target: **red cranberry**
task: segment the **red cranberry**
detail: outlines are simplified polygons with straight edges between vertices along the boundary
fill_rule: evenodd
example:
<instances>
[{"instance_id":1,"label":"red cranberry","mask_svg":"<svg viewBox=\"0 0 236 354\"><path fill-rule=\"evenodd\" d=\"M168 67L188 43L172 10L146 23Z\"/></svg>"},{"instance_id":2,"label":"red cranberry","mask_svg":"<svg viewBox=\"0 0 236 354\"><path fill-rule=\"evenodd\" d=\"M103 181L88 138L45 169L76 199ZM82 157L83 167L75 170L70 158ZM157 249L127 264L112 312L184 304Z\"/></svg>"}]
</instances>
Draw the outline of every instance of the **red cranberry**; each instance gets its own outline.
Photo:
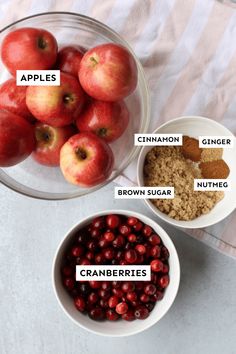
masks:
<instances>
[{"instance_id":1,"label":"red cranberry","mask_svg":"<svg viewBox=\"0 0 236 354\"><path fill-rule=\"evenodd\" d=\"M162 300L164 295L163 292L157 290L155 294L151 297L151 300L155 302L155 301L159 301Z\"/></svg>"},{"instance_id":2,"label":"red cranberry","mask_svg":"<svg viewBox=\"0 0 236 354\"><path fill-rule=\"evenodd\" d=\"M77 238L77 242L81 244L85 244L87 242L88 238L86 234L84 233L82 233L78 235Z\"/></svg>"},{"instance_id":3,"label":"red cranberry","mask_svg":"<svg viewBox=\"0 0 236 354\"><path fill-rule=\"evenodd\" d=\"M130 281L127 281L122 284L122 288L123 292L132 292L135 288L135 287L134 283Z\"/></svg>"},{"instance_id":4,"label":"red cranberry","mask_svg":"<svg viewBox=\"0 0 236 354\"><path fill-rule=\"evenodd\" d=\"M99 304L102 308L106 309L110 306L108 306L108 301L103 298L101 298L99 302Z\"/></svg>"},{"instance_id":5,"label":"red cranberry","mask_svg":"<svg viewBox=\"0 0 236 354\"><path fill-rule=\"evenodd\" d=\"M90 290L90 286L86 283L80 283L79 285L79 289L80 293L82 296L86 296L88 294Z\"/></svg>"},{"instance_id":6,"label":"red cranberry","mask_svg":"<svg viewBox=\"0 0 236 354\"><path fill-rule=\"evenodd\" d=\"M115 256L115 252L113 248L106 248L103 252L104 257L108 260L112 260Z\"/></svg>"},{"instance_id":7,"label":"red cranberry","mask_svg":"<svg viewBox=\"0 0 236 354\"><path fill-rule=\"evenodd\" d=\"M151 248L149 253L152 258L159 258L160 256L160 247L157 245L156 245Z\"/></svg>"},{"instance_id":8,"label":"red cranberry","mask_svg":"<svg viewBox=\"0 0 236 354\"><path fill-rule=\"evenodd\" d=\"M104 319L105 319L105 313L103 309L99 307L98 307L91 309L88 314L89 314L90 318L94 320L100 321Z\"/></svg>"},{"instance_id":9,"label":"red cranberry","mask_svg":"<svg viewBox=\"0 0 236 354\"><path fill-rule=\"evenodd\" d=\"M142 264L144 261L144 256L138 253L137 254L137 258L135 264Z\"/></svg>"},{"instance_id":10,"label":"red cranberry","mask_svg":"<svg viewBox=\"0 0 236 354\"><path fill-rule=\"evenodd\" d=\"M117 288L113 288L112 290L113 294L119 298L121 298L123 295L123 291L121 289Z\"/></svg>"},{"instance_id":11,"label":"red cranberry","mask_svg":"<svg viewBox=\"0 0 236 354\"><path fill-rule=\"evenodd\" d=\"M104 227L105 223L104 221L104 217L96 217L92 222L92 227L96 229L100 229Z\"/></svg>"},{"instance_id":12,"label":"red cranberry","mask_svg":"<svg viewBox=\"0 0 236 354\"><path fill-rule=\"evenodd\" d=\"M117 251L116 256L116 260L119 261L123 258L124 255L122 251Z\"/></svg>"},{"instance_id":13,"label":"red cranberry","mask_svg":"<svg viewBox=\"0 0 236 354\"><path fill-rule=\"evenodd\" d=\"M156 291L156 286L153 284L149 284L145 286L144 289L144 293L148 295L154 295Z\"/></svg>"},{"instance_id":14,"label":"red cranberry","mask_svg":"<svg viewBox=\"0 0 236 354\"><path fill-rule=\"evenodd\" d=\"M128 237L128 241L132 243L136 242L137 238L135 234L129 234Z\"/></svg>"},{"instance_id":15,"label":"red cranberry","mask_svg":"<svg viewBox=\"0 0 236 354\"><path fill-rule=\"evenodd\" d=\"M106 318L111 321L116 321L119 317L119 316L114 310L110 309L109 308L106 312Z\"/></svg>"},{"instance_id":16,"label":"red cranberry","mask_svg":"<svg viewBox=\"0 0 236 354\"><path fill-rule=\"evenodd\" d=\"M129 234L130 234L131 230L131 229L128 225L124 224L122 225L120 225L119 230L120 234L126 236Z\"/></svg>"},{"instance_id":17,"label":"red cranberry","mask_svg":"<svg viewBox=\"0 0 236 354\"><path fill-rule=\"evenodd\" d=\"M90 241L86 244L88 245L86 245L89 250L93 252L96 250L97 246L97 242L96 242L93 240Z\"/></svg>"},{"instance_id":18,"label":"red cranberry","mask_svg":"<svg viewBox=\"0 0 236 354\"><path fill-rule=\"evenodd\" d=\"M71 253L73 257L77 257L81 256L84 252L84 248L81 246L74 246L71 251Z\"/></svg>"},{"instance_id":19,"label":"red cranberry","mask_svg":"<svg viewBox=\"0 0 236 354\"><path fill-rule=\"evenodd\" d=\"M114 229L118 227L120 223L120 219L118 215L111 215L113 214L109 215L106 218L106 223L109 228Z\"/></svg>"},{"instance_id":20,"label":"red cranberry","mask_svg":"<svg viewBox=\"0 0 236 354\"><path fill-rule=\"evenodd\" d=\"M140 301L146 303L148 303L150 301L150 297L146 294L141 294L140 297Z\"/></svg>"},{"instance_id":21,"label":"red cranberry","mask_svg":"<svg viewBox=\"0 0 236 354\"><path fill-rule=\"evenodd\" d=\"M143 305L139 305L141 306L136 307L134 314L136 319L145 319L149 316L149 312L147 308Z\"/></svg>"},{"instance_id":22,"label":"red cranberry","mask_svg":"<svg viewBox=\"0 0 236 354\"><path fill-rule=\"evenodd\" d=\"M122 315L122 319L126 320L127 321L131 321L135 320L135 318L134 311L131 309L127 311L127 312Z\"/></svg>"},{"instance_id":23,"label":"red cranberry","mask_svg":"<svg viewBox=\"0 0 236 354\"><path fill-rule=\"evenodd\" d=\"M169 257L169 251L168 250L164 245L161 249L161 257L163 260L167 260Z\"/></svg>"},{"instance_id":24,"label":"red cranberry","mask_svg":"<svg viewBox=\"0 0 236 354\"><path fill-rule=\"evenodd\" d=\"M63 267L62 271L63 275L68 276L72 275L73 271L73 270L70 266L66 266L64 267Z\"/></svg>"},{"instance_id":25,"label":"red cranberry","mask_svg":"<svg viewBox=\"0 0 236 354\"><path fill-rule=\"evenodd\" d=\"M100 239L98 243L99 247L101 248L105 248L109 246L109 242L103 237L101 238Z\"/></svg>"},{"instance_id":26,"label":"red cranberry","mask_svg":"<svg viewBox=\"0 0 236 354\"><path fill-rule=\"evenodd\" d=\"M121 302L117 304L116 307L116 312L121 315L127 312L128 310L128 306L126 302Z\"/></svg>"},{"instance_id":27,"label":"red cranberry","mask_svg":"<svg viewBox=\"0 0 236 354\"><path fill-rule=\"evenodd\" d=\"M150 227L151 226L145 225L142 230L143 235L146 235L144 236L149 237L152 233L152 228Z\"/></svg>"},{"instance_id":28,"label":"red cranberry","mask_svg":"<svg viewBox=\"0 0 236 354\"><path fill-rule=\"evenodd\" d=\"M132 292L128 292L126 296L127 300L131 301L132 302L137 300L137 295L133 290Z\"/></svg>"},{"instance_id":29,"label":"red cranberry","mask_svg":"<svg viewBox=\"0 0 236 354\"><path fill-rule=\"evenodd\" d=\"M80 260L80 265L90 265L91 264L89 260L86 258L84 258Z\"/></svg>"},{"instance_id":30,"label":"red cranberry","mask_svg":"<svg viewBox=\"0 0 236 354\"><path fill-rule=\"evenodd\" d=\"M90 261L92 261L94 258L94 253L90 251L88 251L85 255L86 258Z\"/></svg>"},{"instance_id":31,"label":"red cranberry","mask_svg":"<svg viewBox=\"0 0 236 354\"><path fill-rule=\"evenodd\" d=\"M106 299L105 300L109 298L110 296L110 291L109 290L99 289L98 292L99 297Z\"/></svg>"},{"instance_id":32,"label":"red cranberry","mask_svg":"<svg viewBox=\"0 0 236 354\"><path fill-rule=\"evenodd\" d=\"M65 278L64 280L64 284L67 289L72 290L74 288L75 282L73 278Z\"/></svg>"},{"instance_id":33,"label":"red cranberry","mask_svg":"<svg viewBox=\"0 0 236 354\"><path fill-rule=\"evenodd\" d=\"M81 297L76 297L74 300L75 307L81 312L84 312L85 310L85 302L83 298Z\"/></svg>"},{"instance_id":34,"label":"red cranberry","mask_svg":"<svg viewBox=\"0 0 236 354\"><path fill-rule=\"evenodd\" d=\"M101 287L101 282L97 281L89 281L89 284L92 289L97 289Z\"/></svg>"},{"instance_id":35,"label":"red cranberry","mask_svg":"<svg viewBox=\"0 0 236 354\"><path fill-rule=\"evenodd\" d=\"M150 313L153 309L155 305L153 302L150 302L146 304L145 305L149 312Z\"/></svg>"},{"instance_id":36,"label":"red cranberry","mask_svg":"<svg viewBox=\"0 0 236 354\"><path fill-rule=\"evenodd\" d=\"M159 245L161 242L161 240L159 236L155 234L152 234L148 239L149 243L154 246L157 245Z\"/></svg>"},{"instance_id":37,"label":"red cranberry","mask_svg":"<svg viewBox=\"0 0 236 354\"><path fill-rule=\"evenodd\" d=\"M139 244L135 246L135 250L141 255L145 254L146 250L146 247L144 245L140 244Z\"/></svg>"},{"instance_id":38,"label":"red cranberry","mask_svg":"<svg viewBox=\"0 0 236 354\"><path fill-rule=\"evenodd\" d=\"M93 292L91 292L88 297L88 299L89 303L93 304L97 302L98 301L98 297L97 293Z\"/></svg>"},{"instance_id":39,"label":"red cranberry","mask_svg":"<svg viewBox=\"0 0 236 354\"><path fill-rule=\"evenodd\" d=\"M127 222L128 225L133 226L138 222L138 219L134 217L128 217Z\"/></svg>"},{"instance_id":40,"label":"red cranberry","mask_svg":"<svg viewBox=\"0 0 236 354\"><path fill-rule=\"evenodd\" d=\"M120 260L119 264L122 265L127 265L128 263L124 260Z\"/></svg>"},{"instance_id":41,"label":"red cranberry","mask_svg":"<svg viewBox=\"0 0 236 354\"><path fill-rule=\"evenodd\" d=\"M115 236L113 232L108 231L106 232L105 232L103 236L106 241L108 242L112 242L115 238Z\"/></svg>"},{"instance_id":42,"label":"red cranberry","mask_svg":"<svg viewBox=\"0 0 236 354\"><path fill-rule=\"evenodd\" d=\"M126 251L125 254L125 259L128 263L132 264L136 262L137 258L137 254L135 250L129 249L131 250Z\"/></svg>"},{"instance_id":43,"label":"red cranberry","mask_svg":"<svg viewBox=\"0 0 236 354\"><path fill-rule=\"evenodd\" d=\"M102 253L99 253L95 255L95 263L98 264L103 264L105 260L105 259Z\"/></svg>"},{"instance_id":44,"label":"red cranberry","mask_svg":"<svg viewBox=\"0 0 236 354\"><path fill-rule=\"evenodd\" d=\"M133 224L133 228L136 232L141 231L141 230L143 226L143 225L139 220L134 226Z\"/></svg>"},{"instance_id":45,"label":"red cranberry","mask_svg":"<svg viewBox=\"0 0 236 354\"><path fill-rule=\"evenodd\" d=\"M111 282L107 281L103 281L101 287L103 290L110 290L111 288Z\"/></svg>"},{"instance_id":46,"label":"red cranberry","mask_svg":"<svg viewBox=\"0 0 236 354\"><path fill-rule=\"evenodd\" d=\"M167 275L163 275L159 280L159 284L162 288L166 288L169 284L169 276Z\"/></svg>"},{"instance_id":47,"label":"red cranberry","mask_svg":"<svg viewBox=\"0 0 236 354\"><path fill-rule=\"evenodd\" d=\"M164 263L162 272L164 273L168 273L169 271L169 267L166 263L165 265Z\"/></svg>"},{"instance_id":48,"label":"red cranberry","mask_svg":"<svg viewBox=\"0 0 236 354\"><path fill-rule=\"evenodd\" d=\"M118 297L114 295L115 296L111 296L109 299L108 303L110 308L115 308L119 301L119 298Z\"/></svg>"},{"instance_id":49,"label":"red cranberry","mask_svg":"<svg viewBox=\"0 0 236 354\"><path fill-rule=\"evenodd\" d=\"M118 235L114 240L112 243L113 245L113 247L118 248L122 248L124 246L125 242L125 240L123 236L122 235Z\"/></svg>"},{"instance_id":50,"label":"red cranberry","mask_svg":"<svg viewBox=\"0 0 236 354\"><path fill-rule=\"evenodd\" d=\"M131 243L129 242L128 241L125 245L124 249L127 250L134 248L133 247Z\"/></svg>"},{"instance_id":51,"label":"red cranberry","mask_svg":"<svg viewBox=\"0 0 236 354\"><path fill-rule=\"evenodd\" d=\"M115 288L119 288L121 285L121 281L112 281L112 287Z\"/></svg>"},{"instance_id":52,"label":"red cranberry","mask_svg":"<svg viewBox=\"0 0 236 354\"><path fill-rule=\"evenodd\" d=\"M151 264L151 270L154 272L161 272L163 269L163 264L160 260L156 259L155 258L152 262L151 260L150 266Z\"/></svg>"},{"instance_id":53,"label":"red cranberry","mask_svg":"<svg viewBox=\"0 0 236 354\"><path fill-rule=\"evenodd\" d=\"M143 283L145 282L140 281L136 281L135 284L135 289L138 291L142 290L145 284Z\"/></svg>"},{"instance_id":54,"label":"red cranberry","mask_svg":"<svg viewBox=\"0 0 236 354\"><path fill-rule=\"evenodd\" d=\"M97 238L101 235L101 231L98 229L92 229L90 232L92 238Z\"/></svg>"}]
</instances>

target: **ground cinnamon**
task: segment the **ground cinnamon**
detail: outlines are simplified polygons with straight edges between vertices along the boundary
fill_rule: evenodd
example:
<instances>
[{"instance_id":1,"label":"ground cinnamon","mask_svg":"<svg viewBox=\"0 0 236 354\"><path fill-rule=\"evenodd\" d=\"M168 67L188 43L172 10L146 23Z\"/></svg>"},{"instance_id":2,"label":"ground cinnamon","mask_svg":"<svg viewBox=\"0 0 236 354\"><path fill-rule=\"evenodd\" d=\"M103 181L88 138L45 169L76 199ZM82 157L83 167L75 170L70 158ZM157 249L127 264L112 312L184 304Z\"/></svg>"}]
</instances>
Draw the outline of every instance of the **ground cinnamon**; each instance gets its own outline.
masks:
<instances>
[{"instance_id":1,"label":"ground cinnamon","mask_svg":"<svg viewBox=\"0 0 236 354\"><path fill-rule=\"evenodd\" d=\"M197 139L187 136L183 136L183 144L181 147L181 151L184 157L193 161L196 162L200 161L201 157L202 150L203 149L199 148L199 142Z\"/></svg>"}]
</instances>

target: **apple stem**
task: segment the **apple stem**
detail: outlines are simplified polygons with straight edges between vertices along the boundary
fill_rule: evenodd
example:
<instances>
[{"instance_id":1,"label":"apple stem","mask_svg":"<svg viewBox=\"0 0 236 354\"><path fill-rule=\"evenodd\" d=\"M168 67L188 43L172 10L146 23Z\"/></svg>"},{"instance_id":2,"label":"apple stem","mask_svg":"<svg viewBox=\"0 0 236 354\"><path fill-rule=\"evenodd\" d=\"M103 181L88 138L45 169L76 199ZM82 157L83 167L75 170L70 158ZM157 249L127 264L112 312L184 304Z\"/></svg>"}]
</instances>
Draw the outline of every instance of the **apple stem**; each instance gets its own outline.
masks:
<instances>
[{"instance_id":1,"label":"apple stem","mask_svg":"<svg viewBox=\"0 0 236 354\"><path fill-rule=\"evenodd\" d=\"M98 63L98 62L94 57L90 57L90 61L91 61L93 66L97 65Z\"/></svg>"},{"instance_id":2,"label":"apple stem","mask_svg":"<svg viewBox=\"0 0 236 354\"><path fill-rule=\"evenodd\" d=\"M98 132L98 135L101 137L106 137L107 133L107 129L105 128L100 128Z\"/></svg>"},{"instance_id":3,"label":"apple stem","mask_svg":"<svg viewBox=\"0 0 236 354\"><path fill-rule=\"evenodd\" d=\"M81 160L85 160L87 157L86 151L80 148L79 147L76 151L76 154L80 161Z\"/></svg>"},{"instance_id":4,"label":"apple stem","mask_svg":"<svg viewBox=\"0 0 236 354\"><path fill-rule=\"evenodd\" d=\"M45 49L47 45L46 41L41 37L38 39L38 47L41 49Z\"/></svg>"}]
</instances>

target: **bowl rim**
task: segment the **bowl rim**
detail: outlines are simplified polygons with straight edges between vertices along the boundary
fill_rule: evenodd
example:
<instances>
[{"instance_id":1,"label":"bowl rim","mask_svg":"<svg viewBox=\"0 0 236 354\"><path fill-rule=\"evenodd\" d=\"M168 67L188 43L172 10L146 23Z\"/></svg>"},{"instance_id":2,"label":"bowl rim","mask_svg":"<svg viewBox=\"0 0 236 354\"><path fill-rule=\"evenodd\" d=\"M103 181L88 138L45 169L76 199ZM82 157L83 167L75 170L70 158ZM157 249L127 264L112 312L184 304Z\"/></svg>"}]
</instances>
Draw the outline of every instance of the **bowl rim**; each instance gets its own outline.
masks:
<instances>
[{"instance_id":1,"label":"bowl rim","mask_svg":"<svg viewBox=\"0 0 236 354\"><path fill-rule=\"evenodd\" d=\"M150 96L149 89L142 64L129 44L119 33L103 23L91 17L74 12L64 11L53 11L51 12L42 12L27 16L15 21L0 29L0 34L7 30L15 25L34 18L50 16L51 15L65 15L89 22L99 27L113 35L113 36L127 48L134 58L138 69L139 80L142 82L142 98L145 112L141 127L142 132L147 133L150 122L151 110ZM113 170L114 174L113 177L96 186L82 190L70 192L60 193L59 192L55 193L45 192L25 186L10 176L7 175L1 167L0 170L0 182L10 189L22 195L36 199L49 200L67 200L84 196L102 188L120 176L123 172L137 156L140 151L141 147L137 146L133 146L128 159L125 164L121 164L121 168L119 168L119 172ZM145 99L143 99L143 92L145 95Z\"/></svg>"},{"instance_id":2,"label":"bowl rim","mask_svg":"<svg viewBox=\"0 0 236 354\"><path fill-rule=\"evenodd\" d=\"M71 320L78 326L94 334L106 337L126 337L140 333L144 331L158 323L166 314L169 310L173 304L176 297L179 289L181 269L178 254L175 246L170 236L156 221L145 215L135 211L123 209L113 209L111 210L104 210L90 214L89 216L83 218L69 229L61 240L55 252L53 259L51 271L52 283L54 294L60 307L66 315ZM67 311L60 299L57 289L57 283L55 279L55 275L58 269L56 266L58 259L59 254L61 250L66 243L72 235L73 231L77 229L79 225L88 222L95 217L112 214L131 216L135 216L141 220L145 219L144 223L149 222L156 224L161 232L160 238L165 238L164 243L165 245L165 240L168 240L168 242L171 246L172 250L172 256L174 261L175 273L175 286L172 293L171 298L167 307L165 311L159 319L147 325L143 328L127 333L125 332L121 334L110 334L99 332L90 328L85 326L79 322L74 319ZM142 322L145 323L145 320Z\"/></svg>"},{"instance_id":3,"label":"bowl rim","mask_svg":"<svg viewBox=\"0 0 236 354\"><path fill-rule=\"evenodd\" d=\"M236 209L236 204L234 207L232 202L232 208L230 212L215 222L214 221L210 222L203 222L200 226L196 226L189 224L187 224L193 220L187 221L181 220L181 221L173 219L159 210L152 204L150 200L144 199L145 203L152 212L152 213L160 218L167 223L176 227L186 229L199 229L211 226L223 220L228 216ZM206 121L216 126L223 128L227 131L228 135L235 137L235 135L226 127L220 123L212 119L203 116L191 115L184 115L186 116L181 116L170 120L165 122L153 131L152 134L156 133L162 128L172 123L177 122L183 120L192 119L196 119L199 121ZM143 168L141 168L141 160L143 156L146 146L142 146L138 157L137 168L136 170L138 186L142 186L141 181Z\"/></svg>"}]
</instances>

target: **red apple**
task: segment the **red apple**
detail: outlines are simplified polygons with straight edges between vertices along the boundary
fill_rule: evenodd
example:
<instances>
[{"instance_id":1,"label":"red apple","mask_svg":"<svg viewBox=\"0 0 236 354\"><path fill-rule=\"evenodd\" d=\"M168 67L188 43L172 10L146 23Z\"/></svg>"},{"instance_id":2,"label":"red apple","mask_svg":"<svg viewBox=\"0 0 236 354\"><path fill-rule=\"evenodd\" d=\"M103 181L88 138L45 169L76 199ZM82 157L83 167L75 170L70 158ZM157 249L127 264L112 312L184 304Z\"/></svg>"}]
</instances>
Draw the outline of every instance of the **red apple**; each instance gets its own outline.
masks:
<instances>
[{"instance_id":1,"label":"red apple","mask_svg":"<svg viewBox=\"0 0 236 354\"><path fill-rule=\"evenodd\" d=\"M96 100L92 100L88 105L82 112L76 120L76 124L80 132L92 132L99 136L109 143L119 138L123 133L128 126L129 118L129 112L126 105L124 101L110 102L100 101Z\"/></svg>"},{"instance_id":2,"label":"red apple","mask_svg":"<svg viewBox=\"0 0 236 354\"><path fill-rule=\"evenodd\" d=\"M133 57L126 48L116 44L108 43L93 48L86 52L81 60L79 72L79 79L82 86L88 95L96 99L106 101L118 101L131 94L135 90L137 83L137 67Z\"/></svg>"},{"instance_id":3,"label":"red apple","mask_svg":"<svg viewBox=\"0 0 236 354\"><path fill-rule=\"evenodd\" d=\"M29 156L35 147L35 143L34 130L33 126L29 123L22 117L14 114L10 112L4 110L0 110L0 167L7 167L12 166L22 161Z\"/></svg>"},{"instance_id":4,"label":"red apple","mask_svg":"<svg viewBox=\"0 0 236 354\"><path fill-rule=\"evenodd\" d=\"M84 104L85 96L83 91L77 79L71 75L63 73L61 73L61 82L60 86L28 86L26 93L26 102L27 106L31 112L39 121L57 127L65 126L71 124L78 116Z\"/></svg>"},{"instance_id":5,"label":"red apple","mask_svg":"<svg viewBox=\"0 0 236 354\"><path fill-rule=\"evenodd\" d=\"M49 32L45 30L41 29L33 28L22 28L14 30L8 33L3 40L1 48L1 57L4 64L12 75L16 75L16 70L44 70L52 68L52 67L56 61L57 53L57 42L53 35Z\"/></svg>"},{"instance_id":6,"label":"red apple","mask_svg":"<svg viewBox=\"0 0 236 354\"><path fill-rule=\"evenodd\" d=\"M30 122L32 122L35 120L31 113L26 105L26 91L27 87L25 86L18 86L17 87L16 82L13 78L6 81L0 85L0 108L7 110L11 112L19 115L23 117Z\"/></svg>"},{"instance_id":7,"label":"red apple","mask_svg":"<svg viewBox=\"0 0 236 354\"><path fill-rule=\"evenodd\" d=\"M32 156L35 160L41 164L49 166L59 166L60 162L60 152L61 148L72 135L75 134L75 128L72 126L68 126L59 128L53 127L43 123L38 122L35 126L36 147L32 154Z\"/></svg>"},{"instance_id":8,"label":"red apple","mask_svg":"<svg viewBox=\"0 0 236 354\"><path fill-rule=\"evenodd\" d=\"M107 143L93 133L80 133L71 137L63 146L60 153L60 166L63 174L66 180L71 183L83 187L92 187L105 181L110 175L112 171L114 161L113 152Z\"/></svg>"},{"instance_id":9,"label":"red apple","mask_svg":"<svg viewBox=\"0 0 236 354\"><path fill-rule=\"evenodd\" d=\"M79 46L68 46L61 48L58 53L56 67L62 71L72 75L78 77L79 66L82 58L85 52L85 49Z\"/></svg>"}]
</instances>

